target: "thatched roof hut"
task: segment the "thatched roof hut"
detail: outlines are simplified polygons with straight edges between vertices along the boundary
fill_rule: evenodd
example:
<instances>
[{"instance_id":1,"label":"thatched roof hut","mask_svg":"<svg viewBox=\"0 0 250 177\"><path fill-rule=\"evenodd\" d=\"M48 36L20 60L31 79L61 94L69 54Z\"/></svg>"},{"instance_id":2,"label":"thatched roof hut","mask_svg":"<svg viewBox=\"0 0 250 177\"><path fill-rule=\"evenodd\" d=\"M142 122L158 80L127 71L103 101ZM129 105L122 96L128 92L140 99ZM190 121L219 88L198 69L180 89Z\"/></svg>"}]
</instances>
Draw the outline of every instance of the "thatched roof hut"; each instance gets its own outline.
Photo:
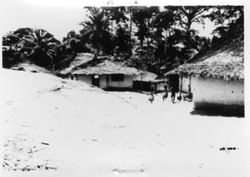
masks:
<instances>
[{"instance_id":1,"label":"thatched roof hut","mask_svg":"<svg viewBox=\"0 0 250 177\"><path fill-rule=\"evenodd\" d=\"M191 75L204 78L214 78L228 80L240 80L244 79L244 47L243 36L238 38L229 40L225 42L218 47L210 50L204 53L199 54L192 59L188 61L184 64L173 70L165 74L168 75L176 73L184 75Z\"/></svg>"},{"instance_id":2,"label":"thatched roof hut","mask_svg":"<svg viewBox=\"0 0 250 177\"><path fill-rule=\"evenodd\" d=\"M124 64L125 63L113 61L112 58L106 57L97 57L92 60L87 62L87 63L80 65L74 68L73 72L71 72L71 79L74 79L79 80L88 84L93 85L99 87L103 89L112 90L129 90L133 88L133 77L141 73L141 71L133 67L129 67Z\"/></svg>"}]
</instances>

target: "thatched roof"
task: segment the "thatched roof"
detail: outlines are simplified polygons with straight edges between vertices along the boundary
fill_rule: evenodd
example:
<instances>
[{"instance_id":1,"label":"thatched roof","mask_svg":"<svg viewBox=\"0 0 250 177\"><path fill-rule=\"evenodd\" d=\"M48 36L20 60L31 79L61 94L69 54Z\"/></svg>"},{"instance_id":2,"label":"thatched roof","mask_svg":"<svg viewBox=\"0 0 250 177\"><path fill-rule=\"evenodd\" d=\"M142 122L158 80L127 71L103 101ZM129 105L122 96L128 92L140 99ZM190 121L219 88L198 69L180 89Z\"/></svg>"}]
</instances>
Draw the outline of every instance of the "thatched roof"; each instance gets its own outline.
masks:
<instances>
[{"instance_id":1,"label":"thatched roof","mask_svg":"<svg viewBox=\"0 0 250 177\"><path fill-rule=\"evenodd\" d=\"M103 59L105 60L99 60L99 59L94 63L91 64L85 68L75 70L72 74L84 74L89 75L96 74L100 75L107 74L119 74L132 75L136 75L141 73L142 72L136 69L137 68L129 67L125 66L123 63L119 62L114 62L109 60ZM94 62L94 60L92 61Z\"/></svg>"},{"instance_id":2,"label":"thatched roof","mask_svg":"<svg viewBox=\"0 0 250 177\"><path fill-rule=\"evenodd\" d=\"M59 73L64 74L68 74L73 72L75 68L90 61L94 59L94 54L90 53L78 53L74 60L73 60L67 68L64 69Z\"/></svg>"},{"instance_id":3,"label":"thatched roof","mask_svg":"<svg viewBox=\"0 0 250 177\"><path fill-rule=\"evenodd\" d=\"M136 81L147 81L145 82L150 81L155 81L157 77L157 74L151 72L143 71L142 71L140 75L138 75L133 79Z\"/></svg>"},{"instance_id":4,"label":"thatched roof","mask_svg":"<svg viewBox=\"0 0 250 177\"><path fill-rule=\"evenodd\" d=\"M15 65L12 67L10 69L22 71L25 71L37 73L50 73L51 75L51 72L44 68L34 64L30 63L20 63L16 65Z\"/></svg>"},{"instance_id":5,"label":"thatched roof","mask_svg":"<svg viewBox=\"0 0 250 177\"><path fill-rule=\"evenodd\" d=\"M167 75L177 73L186 75L189 74L199 77L206 78L217 78L227 80L237 80L244 79L244 44L243 37L238 37L240 38L228 40L218 47L210 50L202 54L198 54L197 56L190 60L188 62L169 72L165 74Z\"/></svg>"}]
</instances>

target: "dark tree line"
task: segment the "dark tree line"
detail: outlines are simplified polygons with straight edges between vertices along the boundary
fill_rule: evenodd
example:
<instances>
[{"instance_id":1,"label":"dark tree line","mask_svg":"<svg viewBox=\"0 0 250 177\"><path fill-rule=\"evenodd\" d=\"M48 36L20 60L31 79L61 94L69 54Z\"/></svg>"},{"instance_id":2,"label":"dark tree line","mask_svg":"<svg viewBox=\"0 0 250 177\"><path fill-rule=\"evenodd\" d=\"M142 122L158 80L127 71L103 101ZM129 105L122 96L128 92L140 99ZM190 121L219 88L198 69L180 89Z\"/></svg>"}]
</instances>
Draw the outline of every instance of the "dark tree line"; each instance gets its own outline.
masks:
<instances>
[{"instance_id":1,"label":"dark tree line","mask_svg":"<svg viewBox=\"0 0 250 177\"><path fill-rule=\"evenodd\" d=\"M118 7L85 7L84 10L87 15L87 19L81 22L82 29L79 32L71 31L65 36L61 42L54 38L52 34L42 29L20 28L3 36L3 66L8 68L17 63L28 61L51 70L57 70L64 67L73 60L77 53L82 52L91 52L97 55L113 55L115 60L119 60L124 62L131 66L161 74L170 69L183 63L197 54L217 45L226 40L243 34L244 26L244 11L243 6L171 6L161 7L153 6L149 7L139 6L122 6ZM191 26L196 23L204 25L206 19L210 19L216 26L214 31L212 40L199 36L197 32Z\"/></svg>"}]
</instances>

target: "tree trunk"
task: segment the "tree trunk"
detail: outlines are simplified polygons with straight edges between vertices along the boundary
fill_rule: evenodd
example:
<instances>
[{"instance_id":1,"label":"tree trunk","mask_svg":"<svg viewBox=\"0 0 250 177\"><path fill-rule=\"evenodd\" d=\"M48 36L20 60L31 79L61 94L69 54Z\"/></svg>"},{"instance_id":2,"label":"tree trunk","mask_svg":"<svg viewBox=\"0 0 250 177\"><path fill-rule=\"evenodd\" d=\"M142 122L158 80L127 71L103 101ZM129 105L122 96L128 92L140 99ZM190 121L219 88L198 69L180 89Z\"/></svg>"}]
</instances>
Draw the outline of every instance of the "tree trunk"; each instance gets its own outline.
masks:
<instances>
[{"instance_id":1,"label":"tree trunk","mask_svg":"<svg viewBox=\"0 0 250 177\"><path fill-rule=\"evenodd\" d=\"M167 37L165 38L164 51L164 56L166 56L167 52Z\"/></svg>"},{"instance_id":2,"label":"tree trunk","mask_svg":"<svg viewBox=\"0 0 250 177\"><path fill-rule=\"evenodd\" d=\"M166 35L164 49L164 56L168 55L167 54L167 40L168 38L170 33L168 31L166 32L167 34Z\"/></svg>"},{"instance_id":3,"label":"tree trunk","mask_svg":"<svg viewBox=\"0 0 250 177\"><path fill-rule=\"evenodd\" d=\"M191 36L190 32L192 21L191 23L192 18L190 17L188 17L187 28L187 32L188 44L188 48L190 48L190 44Z\"/></svg>"},{"instance_id":4,"label":"tree trunk","mask_svg":"<svg viewBox=\"0 0 250 177\"><path fill-rule=\"evenodd\" d=\"M132 55L132 7L128 8L130 9L130 27L129 25L130 30L129 28L130 34L130 52Z\"/></svg>"}]
</instances>

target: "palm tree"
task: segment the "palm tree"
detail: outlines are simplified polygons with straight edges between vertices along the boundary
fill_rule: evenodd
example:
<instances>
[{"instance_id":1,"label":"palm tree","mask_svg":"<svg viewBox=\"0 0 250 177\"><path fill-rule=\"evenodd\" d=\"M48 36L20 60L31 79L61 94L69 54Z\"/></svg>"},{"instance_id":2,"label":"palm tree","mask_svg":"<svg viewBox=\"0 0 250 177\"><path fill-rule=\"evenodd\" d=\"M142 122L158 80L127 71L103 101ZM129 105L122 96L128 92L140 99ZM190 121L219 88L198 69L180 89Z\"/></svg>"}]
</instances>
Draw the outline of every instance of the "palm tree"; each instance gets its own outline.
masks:
<instances>
[{"instance_id":1,"label":"palm tree","mask_svg":"<svg viewBox=\"0 0 250 177\"><path fill-rule=\"evenodd\" d=\"M42 29L35 29L28 35L24 36L20 43L21 43L22 47L22 50L26 52L28 56L34 63L47 68L53 68L54 63L53 58L54 60L56 46L60 44L60 42L56 39L55 39L53 35L46 31Z\"/></svg>"},{"instance_id":2,"label":"palm tree","mask_svg":"<svg viewBox=\"0 0 250 177\"><path fill-rule=\"evenodd\" d=\"M112 39L111 41L112 36L109 32L109 20L105 14L103 10L95 7L84 7L89 11L88 20L82 22L79 24L83 26L83 30L81 32L83 36L87 38L88 42L90 42L97 51L97 55L99 55L100 51L101 50L107 53L110 53L112 49Z\"/></svg>"},{"instance_id":3,"label":"palm tree","mask_svg":"<svg viewBox=\"0 0 250 177\"><path fill-rule=\"evenodd\" d=\"M22 45L20 45L20 43L25 35L27 35L33 30L30 28L20 28L12 32L10 32L3 36L2 41L3 39L3 45L2 49L3 53L3 66L8 68L17 63L22 62L25 56L23 52L22 54Z\"/></svg>"}]
</instances>

